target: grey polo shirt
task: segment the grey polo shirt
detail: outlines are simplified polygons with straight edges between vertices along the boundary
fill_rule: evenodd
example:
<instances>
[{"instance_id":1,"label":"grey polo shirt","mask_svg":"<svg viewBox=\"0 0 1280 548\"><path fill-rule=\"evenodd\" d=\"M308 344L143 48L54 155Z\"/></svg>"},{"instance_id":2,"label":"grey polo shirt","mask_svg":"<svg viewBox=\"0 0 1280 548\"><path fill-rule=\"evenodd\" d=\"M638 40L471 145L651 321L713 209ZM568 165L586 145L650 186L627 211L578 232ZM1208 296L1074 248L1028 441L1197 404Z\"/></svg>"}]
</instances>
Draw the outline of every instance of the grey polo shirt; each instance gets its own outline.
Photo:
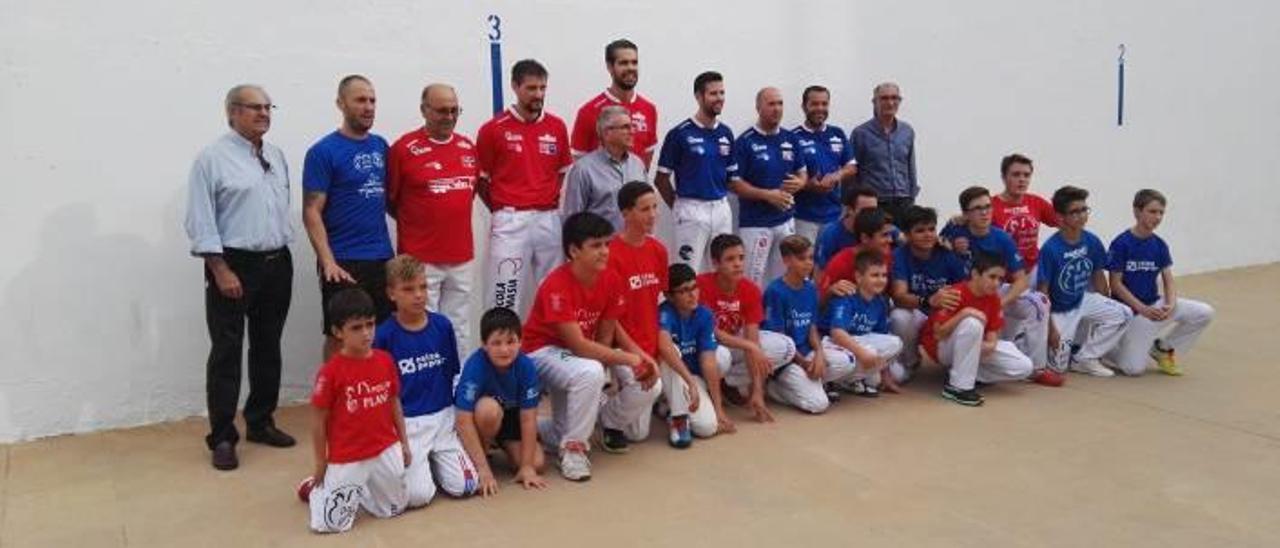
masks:
<instances>
[{"instance_id":1,"label":"grey polo shirt","mask_svg":"<svg viewBox=\"0 0 1280 548\"><path fill-rule=\"evenodd\" d=\"M252 143L233 130L204 148L196 158L189 175L189 192L185 228L191 244L191 254L222 254L225 247L254 251L268 251L283 248L292 241L293 231L290 221L290 187L286 159L280 149L264 141L261 154L270 167L265 170L255 154Z\"/></svg>"},{"instance_id":2,"label":"grey polo shirt","mask_svg":"<svg viewBox=\"0 0 1280 548\"><path fill-rule=\"evenodd\" d=\"M597 214L612 222L616 231L622 231L623 221L617 202L617 194L622 185L631 181L647 181L647 175L643 162L634 154L626 153L621 162L614 160L602 146L576 160L566 176L564 194L561 211L564 217L583 211L589 211Z\"/></svg>"}]
</instances>

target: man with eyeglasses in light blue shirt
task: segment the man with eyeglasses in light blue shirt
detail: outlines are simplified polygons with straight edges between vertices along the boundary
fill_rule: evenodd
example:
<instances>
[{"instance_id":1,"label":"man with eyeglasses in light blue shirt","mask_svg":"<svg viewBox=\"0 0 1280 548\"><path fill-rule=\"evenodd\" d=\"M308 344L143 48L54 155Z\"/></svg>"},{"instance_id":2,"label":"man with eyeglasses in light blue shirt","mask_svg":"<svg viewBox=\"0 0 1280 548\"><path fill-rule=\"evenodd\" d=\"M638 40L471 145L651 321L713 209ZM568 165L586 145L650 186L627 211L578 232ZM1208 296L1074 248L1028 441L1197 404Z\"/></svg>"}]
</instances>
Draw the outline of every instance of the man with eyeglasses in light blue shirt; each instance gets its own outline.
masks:
<instances>
[{"instance_id":1,"label":"man with eyeglasses in light blue shirt","mask_svg":"<svg viewBox=\"0 0 1280 548\"><path fill-rule=\"evenodd\" d=\"M212 465L221 471L238 468L235 446L240 437L234 423L239 398L244 334L247 319L249 344L248 371L250 389L244 412L248 441L279 447L293 446L294 438L276 428L272 416L277 406L282 360L279 343L290 305L293 271L289 245L294 237L289 217L291 192L286 161L281 149L264 141L274 108L264 88L243 83L228 90L224 104L231 131L204 148L196 157L189 176L189 197L185 228L191 243L191 254L204 260L206 320L212 344L206 366L207 403L211 430L205 441L213 453Z\"/></svg>"}]
</instances>

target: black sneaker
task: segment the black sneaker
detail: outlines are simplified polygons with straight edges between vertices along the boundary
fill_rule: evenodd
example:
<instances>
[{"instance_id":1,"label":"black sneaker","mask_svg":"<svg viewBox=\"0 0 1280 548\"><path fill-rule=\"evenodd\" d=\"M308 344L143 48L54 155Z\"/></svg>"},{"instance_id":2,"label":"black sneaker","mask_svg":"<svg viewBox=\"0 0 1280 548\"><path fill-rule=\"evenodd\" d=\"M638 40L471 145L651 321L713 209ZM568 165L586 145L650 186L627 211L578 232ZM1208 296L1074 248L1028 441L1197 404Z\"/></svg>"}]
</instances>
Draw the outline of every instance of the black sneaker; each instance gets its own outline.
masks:
<instances>
[{"instance_id":1,"label":"black sneaker","mask_svg":"<svg viewBox=\"0 0 1280 548\"><path fill-rule=\"evenodd\" d=\"M235 470L238 466L238 459L236 455L235 446L233 442L229 441L222 441L215 446L212 452L212 465L216 470L226 471Z\"/></svg>"},{"instance_id":2,"label":"black sneaker","mask_svg":"<svg viewBox=\"0 0 1280 548\"><path fill-rule=\"evenodd\" d=\"M729 403L736 406L745 406L747 403L747 399L738 388L728 385L727 382L722 379L720 384L721 388L721 392L725 400Z\"/></svg>"},{"instance_id":3,"label":"black sneaker","mask_svg":"<svg viewBox=\"0 0 1280 548\"><path fill-rule=\"evenodd\" d=\"M864 379L858 379L851 382L850 385L850 390L855 396L869 398L874 398L879 396L879 391L876 387L869 384Z\"/></svg>"},{"instance_id":4,"label":"black sneaker","mask_svg":"<svg viewBox=\"0 0 1280 548\"><path fill-rule=\"evenodd\" d=\"M946 384L941 394L944 398L963 405L970 406L979 406L983 404L983 398L975 389L961 390Z\"/></svg>"},{"instance_id":5,"label":"black sneaker","mask_svg":"<svg viewBox=\"0 0 1280 548\"><path fill-rule=\"evenodd\" d=\"M842 395L840 389L833 383L828 382L824 384L824 389L828 398L831 403L835 403L840 401Z\"/></svg>"},{"instance_id":6,"label":"black sneaker","mask_svg":"<svg viewBox=\"0 0 1280 548\"><path fill-rule=\"evenodd\" d=\"M629 448L628 442L622 431L608 428L602 428L602 449L608 453L617 454L623 454L628 452Z\"/></svg>"},{"instance_id":7,"label":"black sneaker","mask_svg":"<svg viewBox=\"0 0 1280 548\"><path fill-rule=\"evenodd\" d=\"M294 446L296 442L294 438L272 425L269 425L258 429L254 429L247 432L246 437L247 441L267 445L273 447L282 448Z\"/></svg>"}]
</instances>

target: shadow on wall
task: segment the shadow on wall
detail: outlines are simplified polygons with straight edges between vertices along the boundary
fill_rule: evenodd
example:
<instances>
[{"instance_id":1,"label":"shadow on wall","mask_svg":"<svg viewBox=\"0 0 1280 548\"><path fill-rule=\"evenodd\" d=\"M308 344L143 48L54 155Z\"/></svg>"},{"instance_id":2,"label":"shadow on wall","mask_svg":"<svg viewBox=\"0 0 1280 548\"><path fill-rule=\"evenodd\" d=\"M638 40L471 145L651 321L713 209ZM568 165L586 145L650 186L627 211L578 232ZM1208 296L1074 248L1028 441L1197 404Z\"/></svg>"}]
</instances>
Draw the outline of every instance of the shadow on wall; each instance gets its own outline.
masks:
<instances>
[{"instance_id":1,"label":"shadow on wall","mask_svg":"<svg viewBox=\"0 0 1280 548\"><path fill-rule=\"evenodd\" d=\"M134 233L102 234L93 203L66 204L49 215L36 237L40 240L36 259L21 269L4 291L0 331L0 442L57 434L144 424L205 413L204 369L209 345L204 319L202 264L190 256L182 225L186 194L182 187L165 202L156 244ZM319 335L314 328L319 321L316 291L299 286L314 278L303 275L295 277L295 297L285 335L282 403L306 395L319 353ZM295 258L296 272L309 273L310 255Z\"/></svg>"}]
</instances>

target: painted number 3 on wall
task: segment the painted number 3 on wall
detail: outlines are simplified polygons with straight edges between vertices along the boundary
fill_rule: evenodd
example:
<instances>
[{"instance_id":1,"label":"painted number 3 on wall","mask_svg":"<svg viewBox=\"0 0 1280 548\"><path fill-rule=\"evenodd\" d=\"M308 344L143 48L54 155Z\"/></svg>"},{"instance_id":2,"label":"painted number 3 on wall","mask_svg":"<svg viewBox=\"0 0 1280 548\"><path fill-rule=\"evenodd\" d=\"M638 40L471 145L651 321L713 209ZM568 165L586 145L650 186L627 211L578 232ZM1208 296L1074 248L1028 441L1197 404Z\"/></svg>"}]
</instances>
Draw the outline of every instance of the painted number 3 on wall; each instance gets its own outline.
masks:
<instances>
[{"instance_id":1,"label":"painted number 3 on wall","mask_svg":"<svg viewBox=\"0 0 1280 548\"><path fill-rule=\"evenodd\" d=\"M495 14L490 14L487 18L489 25L489 31L488 36L491 42L496 42L500 41L502 37L501 24L501 18Z\"/></svg>"}]
</instances>

